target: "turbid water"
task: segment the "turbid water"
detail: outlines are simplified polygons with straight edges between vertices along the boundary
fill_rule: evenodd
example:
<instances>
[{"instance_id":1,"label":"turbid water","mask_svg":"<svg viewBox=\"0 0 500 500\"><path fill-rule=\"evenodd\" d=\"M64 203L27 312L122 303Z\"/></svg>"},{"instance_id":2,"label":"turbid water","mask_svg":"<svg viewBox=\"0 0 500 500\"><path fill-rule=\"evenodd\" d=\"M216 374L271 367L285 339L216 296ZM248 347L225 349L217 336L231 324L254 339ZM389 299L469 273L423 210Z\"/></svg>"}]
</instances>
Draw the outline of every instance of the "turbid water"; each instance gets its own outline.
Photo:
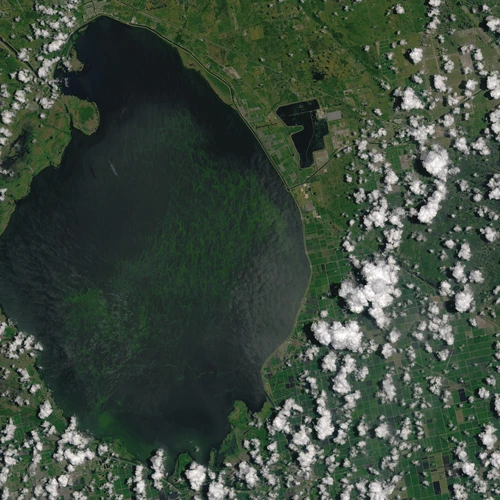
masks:
<instances>
[{"instance_id":1,"label":"turbid water","mask_svg":"<svg viewBox=\"0 0 500 500\"><path fill-rule=\"evenodd\" d=\"M42 374L67 414L74 413L93 433L121 438L138 456L146 457L153 447L164 446L171 458L181 451L189 451L201 459L222 440L229 429L227 416L235 399L241 399L256 411L266 400L259 371L265 358L289 335L310 275L298 210L258 144L237 114L222 102L196 72L184 68L176 51L148 32L101 18L76 39L76 48L86 70L69 78L67 91L97 102L102 117L98 132L89 138L75 131L60 168L45 170L34 180L30 196L20 202L5 233L0 238L0 302L11 319L43 341Z\"/></svg>"}]
</instances>

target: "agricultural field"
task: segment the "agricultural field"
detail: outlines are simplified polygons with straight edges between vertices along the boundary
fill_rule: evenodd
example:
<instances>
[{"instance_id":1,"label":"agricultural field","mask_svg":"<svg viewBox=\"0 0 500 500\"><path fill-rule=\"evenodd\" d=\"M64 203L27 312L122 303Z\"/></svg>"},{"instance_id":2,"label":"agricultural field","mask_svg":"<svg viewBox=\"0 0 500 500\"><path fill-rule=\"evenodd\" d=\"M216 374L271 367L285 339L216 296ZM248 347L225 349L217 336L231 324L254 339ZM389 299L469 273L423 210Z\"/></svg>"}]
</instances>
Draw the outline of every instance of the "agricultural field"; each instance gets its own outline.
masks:
<instances>
[{"instance_id":1,"label":"agricultural field","mask_svg":"<svg viewBox=\"0 0 500 500\"><path fill-rule=\"evenodd\" d=\"M274 3L229 1L178 2L161 0L66 2L53 8L20 1L2 3L0 22L2 125L0 229L4 230L17 201L28 194L31 178L49 165L56 166L71 137L71 126L91 134L98 125L98 110L91 104L61 97L52 73L59 64L78 69L69 36L102 15L151 30L179 49L185 64L201 73L224 102L236 109L258 139L300 209L312 276L293 332L261 368L269 402L254 416L238 401L229 417L232 431L204 465L183 453L168 476L163 464L163 451L154 452L149 463L138 464L118 442L101 443L77 429L77 422L62 414L42 382L36 364L36 341L4 319L1 329L0 486L4 498L233 498L492 499L500 496L499 416L500 329L497 318L500 301L499 219L500 179L499 158L500 122L500 5L442 0L414 1L279 1ZM322 147L312 152L313 164L303 169L292 136L301 126L286 126L276 113L279 107L314 100L319 106L310 113L327 128Z\"/></svg>"}]
</instances>

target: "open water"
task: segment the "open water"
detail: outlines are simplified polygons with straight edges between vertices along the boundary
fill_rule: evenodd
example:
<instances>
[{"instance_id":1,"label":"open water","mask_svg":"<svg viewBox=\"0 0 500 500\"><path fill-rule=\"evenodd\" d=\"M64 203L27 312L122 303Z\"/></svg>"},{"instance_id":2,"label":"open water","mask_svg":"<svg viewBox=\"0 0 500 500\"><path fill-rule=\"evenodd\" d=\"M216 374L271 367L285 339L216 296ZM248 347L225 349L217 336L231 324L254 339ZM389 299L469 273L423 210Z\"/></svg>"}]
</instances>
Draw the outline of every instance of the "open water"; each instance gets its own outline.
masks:
<instances>
[{"instance_id":1,"label":"open water","mask_svg":"<svg viewBox=\"0 0 500 500\"><path fill-rule=\"evenodd\" d=\"M178 52L150 32L103 18L90 25L74 42L85 71L68 77L67 92L97 102L102 120L97 133L89 138L75 131L60 168L44 170L34 181L30 195L20 203L0 241L0 302L7 315L41 340L45 348L40 360L43 376L66 414L76 414L82 425L100 436L120 438L136 455L145 458L153 448L164 446L170 458L185 450L202 460L229 430L227 416L235 399L243 400L255 411L266 401L260 376L261 364L290 333L310 276L298 209L257 142L236 113L223 103L197 73L182 66Z\"/></svg>"}]
</instances>

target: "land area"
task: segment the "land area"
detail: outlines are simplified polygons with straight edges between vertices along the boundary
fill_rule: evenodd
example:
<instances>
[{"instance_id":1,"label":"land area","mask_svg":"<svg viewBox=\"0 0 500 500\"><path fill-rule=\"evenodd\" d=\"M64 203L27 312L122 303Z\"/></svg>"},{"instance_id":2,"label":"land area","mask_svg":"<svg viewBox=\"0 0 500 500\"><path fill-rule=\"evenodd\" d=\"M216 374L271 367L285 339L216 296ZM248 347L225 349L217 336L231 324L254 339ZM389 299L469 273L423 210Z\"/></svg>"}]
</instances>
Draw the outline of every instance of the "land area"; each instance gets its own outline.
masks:
<instances>
[{"instance_id":1,"label":"land area","mask_svg":"<svg viewBox=\"0 0 500 500\"><path fill-rule=\"evenodd\" d=\"M267 361L261 370L269 402L254 416L239 402L229 417L233 430L207 464L195 464L189 456L181 455L171 476L161 476L160 492L152 487L151 471L143 470L116 442L100 454L97 442L90 439L81 447L67 435L63 445L91 452L76 466L68 453L59 461L52 458L68 422L58 409L40 420L39 409L46 399L56 408L43 386L28 348L0 362L7 373L2 408L2 459L7 478L2 486L12 492L40 488L39 494L79 498L87 497L190 498L198 494L210 498L496 498L500 492L500 464L496 434L500 405L497 392L499 363L497 287L500 283L498 252L498 135L494 115L500 95L496 90L499 66L498 23L500 6L476 3L360 1L248 3L235 1L179 2L150 1L124 2L84 2L73 9L77 20L70 33L101 15L153 31L179 49L185 64L199 71L227 104L234 107L256 136L301 210L307 253L313 270L310 285L290 338ZM2 152L2 164L15 174L1 179L6 199L0 204L1 228L5 227L17 200L27 195L32 177L50 164L56 167L70 138L70 125L92 132L97 122L95 109L58 97L42 119L39 108L21 108L10 126L12 134ZM17 58L38 15L30 2L4 2L0 22L2 69L1 82L11 90L3 105L7 108L21 83L8 75L27 67ZM303 169L291 135L301 127L285 125L276 112L281 106L315 99L318 104L313 117L327 125L321 148L313 152L313 165ZM25 477L33 459L29 434L40 427L42 420L54 425L54 433L40 431L41 457L32 475ZM11 324L1 338L5 355L24 342ZM32 381L21 381L15 371L26 369ZM38 82L37 92L51 92L46 83ZM33 40L33 54L46 42ZM37 382L42 386L33 396L29 387ZM12 438L6 429L10 421L16 428ZM69 54L69 43L62 48L62 55Z\"/></svg>"}]
</instances>

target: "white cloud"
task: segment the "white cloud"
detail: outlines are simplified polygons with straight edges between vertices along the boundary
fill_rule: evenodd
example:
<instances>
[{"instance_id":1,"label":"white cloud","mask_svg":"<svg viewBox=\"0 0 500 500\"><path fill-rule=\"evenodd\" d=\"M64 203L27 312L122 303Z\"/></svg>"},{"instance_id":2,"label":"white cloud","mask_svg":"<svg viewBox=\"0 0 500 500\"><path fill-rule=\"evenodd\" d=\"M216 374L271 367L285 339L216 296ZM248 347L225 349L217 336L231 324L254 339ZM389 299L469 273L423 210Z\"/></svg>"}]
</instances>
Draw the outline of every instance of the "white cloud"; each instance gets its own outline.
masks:
<instances>
[{"instance_id":1,"label":"white cloud","mask_svg":"<svg viewBox=\"0 0 500 500\"><path fill-rule=\"evenodd\" d=\"M410 50L408 54L413 64L417 64L421 62L423 59L423 49L421 48L412 48L414 49Z\"/></svg>"},{"instance_id":2,"label":"white cloud","mask_svg":"<svg viewBox=\"0 0 500 500\"><path fill-rule=\"evenodd\" d=\"M446 92L448 89L446 85L447 80L447 76L438 75L434 75L433 80L434 87L437 91L442 92Z\"/></svg>"},{"instance_id":3,"label":"white cloud","mask_svg":"<svg viewBox=\"0 0 500 500\"><path fill-rule=\"evenodd\" d=\"M496 231L493 227L489 226L485 228L480 228L480 232L488 242L493 242L497 240L499 235L498 231Z\"/></svg>"},{"instance_id":4,"label":"white cloud","mask_svg":"<svg viewBox=\"0 0 500 500\"><path fill-rule=\"evenodd\" d=\"M49 417L52 414L53 410L49 401L45 400L40 406L39 408L38 417L41 419L45 419Z\"/></svg>"},{"instance_id":5,"label":"white cloud","mask_svg":"<svg viewBox=\"0 0 500 500\"><path fill-rule=\"evenodd\" d=\"M396 398L396 388L393 382L392 375L387 372L382 381L381 390L376 395L381 399L382 403L394 402Z\"/></svg>"},{"instance_id":6,"label":"white cloud","mask_svg":"<svg viewBox=\"0 0 500 500\"><path fill-rule=\"evenodd\" d=\"M11 419L10 417L9 421L2 430L2 435L0 439L0 442L3 443L10 441L14 438L16 427L13 423L12 417Z\"/></svg>"},{"instance_id":7,"label":"white cloud","mask_svg":"<svg viewBox=\"0 0 500 500\"><path fill-rule=\"evenodd\" d=\"M462 244L458 253L458 257L463 260L467 261L471 259L472 253L469 243L466 242L462 243Z\"/></svg>"},{"instance_id":8,"label":"white cloud","mask_svg":"<svg viewBox=\"0 0 500 500\"><path fill-rule=\"evenodd\" d=\"M295 402L292 398L288 398L284 403L281 409L279 410L277 415L269 425L269 429L272 435L276 432L281 432L290 433L291 429L290 425L288 421L293 411L301 413L303 412L303 408L297 404Z\"/></svg>"},{"instance_id":9,"label":"white cloud","mask_svg":"<svg viewBox=\"0 0 500 500\"><path fill-rule=\"evenodd\" d=\"M479 270L474 270L470 273L469 277L469 281L472 283L483 283L484 281L484 276L483 276L481 271Z\"/></svg>"},{"instance_id":10,"label":"white cloud","mask_svg":"<svg viewBox=\"0 0 500 500\"><path fill-rule=\"evenodd\" d=\"M495 394L494 399L494 408L498 418L499 416L500 418L500 394Z\"/></svg>"},{"instance_id":11,"label":"white cloud","mask_svg":"<svg viewBox=\"0 0 500 500\"><path fill-rule=\"evenodd\" d=\"M292 443L297 446L305 446L310 443L310 438L306 428L303 424L302 426L300 426L299 430L292 435Z\"/></svg>"},{"instance_id":12,"label":"white cloud","mask_svg":"<svg viewBox=\"0 0 500 500\"><path fill-rule=\"evenodd\" d=\"M461 137L456 139L453 145L454 148L466 155L468 155L470 151L469 147L468 147L466 138L465 137Z\"/></svg>"},{"instance_id":13,"label":"white cloud","mask_svg":"<svg viewBox=\"0 0 500 500\"><path fill-rule=\"evenodd\" d=\"M463 291L456 293L455 298L455 307L458 312L466 312L474 309L474 296L471 289L467 285Z\"/></svg>"},{"instance_id":14,"label":"white cloud","mask_svg":"<svg viewBox=\"0 0 500 500\"><path fill-rule=\"evenodd\" d=\"M332 435L335 429L332 423L332 418L330 410L328 410L327 405L327 396L325 391L322 391L316 402L317 404L317 410L320 417L316 422L315 429L317 433L318 439L323 440Z\"/></svg>"},{"instance_id":15,"label":"white cloud","mask_svg":"<svg viewBox=\"0 0 500 500\"><path fill-rule=\"evenodd\" d=\"M447 167L449 163L449 157L448 152L444 148L439 145L435 144L429 152L426 152L421 155L421 160L423 165L427 172L428 172L435 177L441 180L446 180L447 175L448 171Z\"/></svg>"},{"instance_id":16,"label":"white cloud","mask_svg":"<svg viewBox=\"0 0 500 500\"><path fill-rule=\"evenodd\" d=\"M333 351L331 351L323 358L321 367L324 372L335 372L337 369L337 354Z\"/></svg>"},{"instance_id":17,"label":"white cloud","mask_svg":"<svg viewBox=\"0 0 500 500\"><path fill-rule=\"evenodd\" d=\"M146 486L145 482L143 478L143 465L136 465L134 471L134 476L133 480L134 484L134 491L138 500L146 500Z\"/></svg>"},{"instance_id":18,"label":"white cloud","mask_svg":"<svg viewBox=\"0 0 500 500\"><path fill-rule=\"evenodd\" d=\"M486 24L489 29L495 33L500 33L500 19L493 16L488 16L486 19Z\"/></svg>"},{"instance_id":19,"label":"white cloud","mask_svg":"<svg viewBox=\"0 0 500 500\"><path fill-rule=\"evenodd\" d=\"M330 325L322 319L320 321L312 325L312 330L318 342L324 345L331 345L335 349L340 350L347 349L355 352L360 350L362 342L363 335L359 327L358 323L354 321L350 321L343 325L339 322L334 322Z\"/></svg>"},{"instance_id":20,"label":"white cloud","mask_svg":"<svg viewBox=\"0 0 500 500\"><path fill-rule=\"evenodd\" d=\"M247 486L250 488L255 488L259 480L257 472L254 468L250 466L247 462L243 461L239 465L238 477L246 482Z\"/></svg>"},{"instance_id":21,"label":"white cloud","mask_svg":"<svg viewBox=\"0 0 500 500\"><path fill-rule=\"evenodd\" d=\"M482 156L486 156L490 154L491 153L490 149L487 144L486 140L482 137L480 137L475 141L470 144L471 148L477 152Z\"/></svg>"},{"instance_id":22,"label":"white cloud","mask_svg":"<svg viewBox=\"0 0 500 500\"><path fill-rule=\"evenodd\" d=\"M235 498L230 496L230 489L224 485L220 476L219 479L210 483L208 491L208 500L223 500L226 498Z\"/></svg>"},{"instance_id":23,"label":"white cloud","mask_svg":"<svg viewBox=\"0 0 500 500\"><path fill-rule=\"evenodd\" d=\"M197 462L193 461L190 466L190 467L185 473L186 477L188 480L191 488L195 491L199 491L206 478L206 468L202 465L198 464Z\"/></svg>"},{"instance_id":24,"label":"white cloud","mask_svg":"<svg viewBox=\"0 0 500 500\"><path fill-rule=\"evenodd\" d=\"M445 199L447 194L446 185L440 180L435 181L436 189L432 194L427 200L427 203L420 208L417 215L418 220L422 223L427 224L431 223L437 215L439 211L441 202Z\"/></svg>"},{"instance_id":25,"label":"white cloud","mask_svg":"<svg viewBox=\"0 0 500 500\"><path fill-rule=\"evenodd\" d=\"M498 439L495 435L496 429L490 424L486 424L484 427L484 432L480 433L479 437L483 445L484 445L488 451L492 449L496 443Z\"/></svg>"},{"instance_id":26,"label":"white cloud","mask_svg":"<svg viewBox=\"0 0 500 500\"><path fill-rule=\"evenodd\" d=\"M8 125L12 124L15 116L15 113L9 110L3 110L1 114L1 118L4 125Z\"/></svg>"},{"instance_id":27,"label":"white cloud","mask_svg":"<svg viewBox=\"0 0 500 500\"><path fill-rule=\"evenodd\" d=\"M374 430L376 437L383 439L388 438L390 435L390 430L388 424L384 422L384 423L379 424Z\"/></svg>"},{"instance_id":28,"label":"white cloud","mask_svg":"<svg viewBox=\"0 0 500 500\"><path fill-rule=\"evenodd\" d=\"M452 275L458 283L466 283L468 280L465 271L465 267L463 263L457 262L455 266L451 268L452 271Z\"/></svg>"},{"instance_id":29,"label":"white cloud","mask_svg":"<svg viewBox=\"0 0 500 500\"><path fill-rule=\"evenodd\" d=\"M494 174L489 180L487 184L487 185L490 189L489 193L488 194L488 198L496 200L500 199L500 174Z\"/></svg>"},{"instance_id":30,"label":"white cloud","mask_svg":"<svg viewBox=\"0 0 500 500\"><path fill-rule=\"evenodd\" d=\"M391 356L396 352L396 349L389 343L387 343L383 345L381 349L381 353L384 358L387 359Z\"/></svg>"},{"instance_id":31,"label":"white cloud","mask_svg":"<svg viewBox=\"0 0 500 500\"><path fill-rule=\"evenodd\" d=\"M165 476L164 457L164 449L159 449L156 453L151 459L151 464L153 472L152 476L154 487L158 490L162 490L162 481Z\"/></svg>"},{"instance_id":32,"label":"white cloud","mask_svg":"<svg viewBox=\"0 0 500 500\"><path fill-rule=\"evenodd\" d=\"M401 110L408 111L416 109L423 109L424 105L415 92L411 87L407 87L402 92L401 89L397 89L394 94L397 97L401 97L402 100L401 105Z\"/></svg>"},{"instance_id":33,"label":"white cloud","mask_svg":"<svg viewBox=\"0 0 500 500\"><path fill-rule=\"evenodd\" d=\"M353 281L349 280L343 282L339 291L339 296L345 299L350 310L355 313L361 313L366 307L370 306L368 312L375 320L379 327L385 327L389 322L389 318L384 314L384 309L391 305L396 297L400 297L401 291L396 287L398 280L398 273L400 269L393 257L389 257L386 259L378 258L373 262L365 262L362 267L361 274L366 284L357 284Z\"/></svg>"}]
</instances>

